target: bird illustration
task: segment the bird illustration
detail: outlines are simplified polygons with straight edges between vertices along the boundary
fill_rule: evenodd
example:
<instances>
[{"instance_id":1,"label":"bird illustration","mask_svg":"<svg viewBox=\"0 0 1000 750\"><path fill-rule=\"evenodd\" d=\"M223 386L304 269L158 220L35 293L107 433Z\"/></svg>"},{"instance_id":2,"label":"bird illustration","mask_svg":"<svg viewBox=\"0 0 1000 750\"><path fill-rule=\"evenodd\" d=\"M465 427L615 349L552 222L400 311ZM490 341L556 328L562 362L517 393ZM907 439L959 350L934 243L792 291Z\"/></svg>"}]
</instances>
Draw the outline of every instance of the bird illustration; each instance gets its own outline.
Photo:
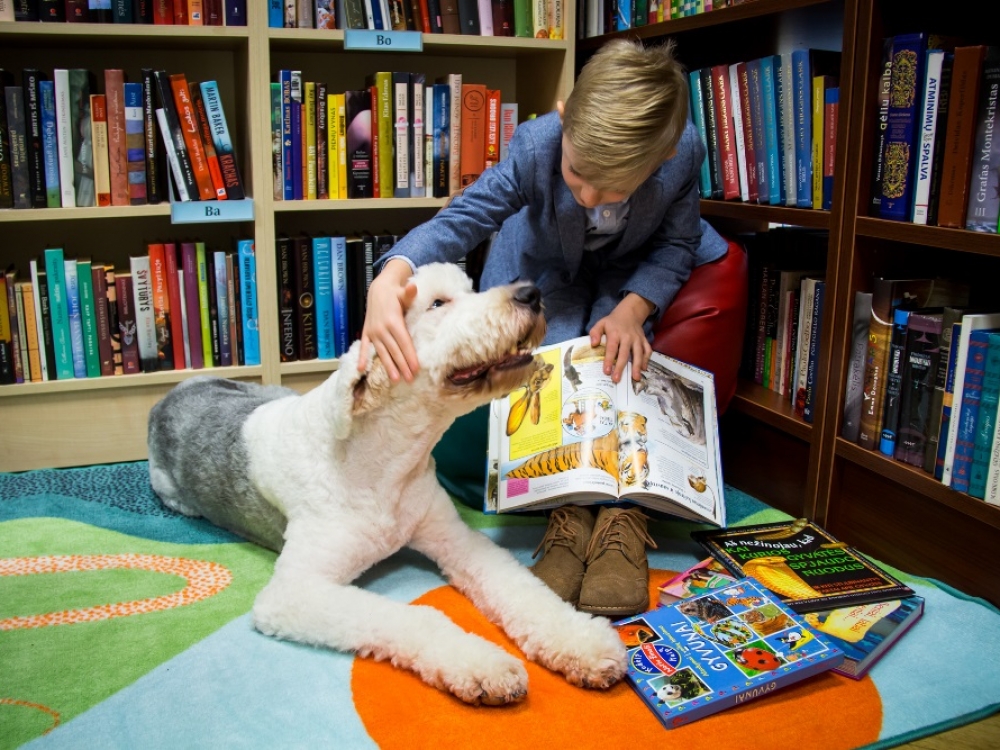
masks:
<instances>
[{"instance_id":1,"label":"bird illustration","mask_svg":"<svg viewBox=\"0 0 1000 750\"><path fill-rule=\"evenodd\" d=\"M564 356L564 374L572 388L573 393L582 385L582 380L577 370L572 364L572 358L573 346L569 346Z\"/></svg>"}]
</instances>

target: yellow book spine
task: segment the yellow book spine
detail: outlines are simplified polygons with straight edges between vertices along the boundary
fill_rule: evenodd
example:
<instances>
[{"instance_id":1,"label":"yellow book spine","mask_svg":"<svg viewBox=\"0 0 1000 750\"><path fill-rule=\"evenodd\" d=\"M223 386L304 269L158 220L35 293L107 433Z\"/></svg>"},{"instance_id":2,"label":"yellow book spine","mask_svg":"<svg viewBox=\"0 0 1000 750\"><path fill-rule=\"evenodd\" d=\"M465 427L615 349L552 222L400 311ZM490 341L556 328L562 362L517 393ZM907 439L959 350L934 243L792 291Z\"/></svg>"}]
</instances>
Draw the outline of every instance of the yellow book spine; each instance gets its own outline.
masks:
<instances>
[{"instance_id":1,"label":"yellow book spine","mask_svg":"<svg viewBox=\"0 0 1000 750\"><path fill-rule=\"evenodd\" d=\"M311 200L317 200L317 151L316 128L316 86L314 81L305 81L304 85L303 124L306 135L306 171L305 198Z\"/></svg>"},{"instance_id":2,"label":"yellow book spine","mask_svg":"<svg viewBox=\"0 0 1000 750\"><path fill-rule=\"evenodd\" d=\"M348 199L346 145L346 110L345 95L341 93L336 95L337 126L336 130L337 136L337 158L338 184L338 199Z\"/></svg>"},{"instance_id":3,"label":"yellow book spine","mask_svg":"<svg viewBox=\"0 0 1000 750\"><path fill-rule=\"evenodd\" d=\"M208 284L207 255L205 242L196 242L196 251L200 319L202 338L202 346L205 368L213 367L212 335L209 308L209 296L210 292Z\"/></svg>"},{"instance_id":4,"label":"yellow book spine","mask_svg":"<svg viewBox=\"0 0 1000 750\"><path fill-rule=\"evenodd\" d=\"M824 131L824 105L826 76L813 76L811 109L812 123L812 208L819 209L822 205L823 153Z\"/></svg>"},{"instance_id":5,"label":"yellow book spine","mask_svg":"<svg viewBox=\"0 0 1000 750\"><path fill-rule=\"evenodd\" d=\"M376 82L378 94L378 110L377 114L379 147L378 163L379 175L380 197L385 198L392 198L394 194L394 139L395 135L393 109L393 85L391 72L376 72Z\"/></svg>"},{"instance_id":6,"label":"yellow book spine","mask_svg":"<svg viewBox=\"0 0 1000 750\"><path fill-rule=\"evenodd\" d=\"M327 167L328 179L327 191L330 199L339 199L339 164L338 141L338 121L336 95L327 95Z\"/></svg>"}]
</instances>

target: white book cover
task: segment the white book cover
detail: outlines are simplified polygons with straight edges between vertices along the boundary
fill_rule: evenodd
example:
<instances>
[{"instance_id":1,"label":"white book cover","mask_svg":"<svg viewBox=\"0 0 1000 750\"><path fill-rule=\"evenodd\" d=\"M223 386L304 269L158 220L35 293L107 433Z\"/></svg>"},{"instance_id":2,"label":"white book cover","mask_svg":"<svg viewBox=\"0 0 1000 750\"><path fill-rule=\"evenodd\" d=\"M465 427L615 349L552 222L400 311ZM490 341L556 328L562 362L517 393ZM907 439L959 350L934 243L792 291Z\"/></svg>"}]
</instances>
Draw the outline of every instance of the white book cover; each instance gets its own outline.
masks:
<instances>
[{"instance_id":1,"label":"white book cover","mask_svg":"<svg viewBox=\"0 0 1000 750\"><path fill-rule=\"evenodd\" d=\"M13 6L13 0L0 0L0 22L8 22L12 23L15 22L15 18Z\"/></svg>"},{"instance_id":2,"label":"white book cover","mask_svg":"<svg viewBox=\"0 0 1000 750\"><path fill-rule=\"evenodd\" d=\"M996 428L999 420L995 420L990 453L990 459L986 479L986 484L984 496L985 503L1000 506L1000 429Z\"/></svg>"},{"instance_id":3,"label":"white book cover","mask_svg":"<svg viewBox=\"0 0 1000 750\"><path fill-rule=\"evenodd\" d=\"M927 53L924 85L922 99L922 111L919 122L919 143L916 160L914 195L914 203L912 211L912 222L916 224L927 224L928 218L935 136L937 129L937 118L941 77L945 53L944 49L928 49Z\"/></svg>"},{"instance_id":4,"label":"white book cover","mask_svg":"<svg viewBox=\"0 0 1000 750\"><path fill-rule=\"evenodd\" d=\"M183 346L185 361L190 369L191 358L190 337L188 326L187 301L187 295L184 280L184 270L179 268L177 272L181 312L183 335Z\"/></svg>"},{"instance_id":5,"label":"white book cover","mask_svg":"<svg viewBox=\"0 0 1000 750\"><path fill-rule=\"evenodd\" d=\"M410 94L412 99L412 111L413 115L412 130L412 150L410 162L410 187L411 197L425 197L426 191L424 155L426 151L425 142L425 78L424 74L411 74Z\"/></svg>"},{"instance_id":6,"label":"white book cover","mask_svg":"<svg viewBox=\"0 0 1000 750\"><path fill-rule=\"evenodd\" d=\"M632 381L630 362L618 384L603 372L604 346L592 347L588 335L535 350L536 367L523 386L491 403L489 473L484 507L488 513L495 502L496 512L554 507L568 503L587 504L627 501L701 523L725 526L726 518L713 374L655 352L639 381Z\"/></svg>"},{"instance_id":7,"label":"white book cover","mask_svg":"<svg viewBox=\"0 0 1000 750\"><path fill-rule=\"evenodd\" d=\"M410 86L408 73L392 73L393 97L393 129L395 142L394 147L394 175L393 196L401 198L410 197L410 134L409 111Z\"/></svg>"},{"instance_id":8,"label":"white book cover","mask_svg":"<svg viewBox=\"0 0 1000 750\"><path fill-rule=\"evenodd\" d=\"M58 148L57 155L60 179L61 207L76 207L74 180L74 157L73 153L69 74L69 70L56 68L53 72L55 99L57 144Z\"/></svg>"},{"instance_id":9,"label":"white book cover","mask_svg":"<svg viewBox=\"0 0 1000 750\"><path fill-rule=\"evenodd\" d=\"M734 128L738 173L740 185L740 197L743 202L749 202L749 187L742 113L741 96L738 73L738 64L734 63L729 66L729 71L731 95L731 111Z\"/></svg>"},{"instance_id":10,"label":"white book cover","mask_svg":"<svg viewBox=\"0 0 1000 750\"><path fill-rule=\"evenodd\" d=\"M947 441L941 482L950 487L952 483L952 472L960 421L959 417L961 409L970 336L973 330L1000 327L1000 313L985 313L981 314L970 314L962 316L960 335L956 353L951 416L949 420Z\"/></svg>"},{"instance_id":11,"label":"white book cover","mask_svg":"<svg viewBox=\"0 0 1000 750\"><path fill-rule=\"evenodd\" d=\"M805 395L807 386L807 377L809 346L811 336L812 320L816 284L820 277L815 276L807 276L800 281L800 296L795 361L793 369L794 387L790 396L793 404L804 404ZM802 412L797 407L797 412Z\"/></svg>"},{"instance_id":12,"label":"white book cover","mask_svg":"<svg viewBox=\"0 0 1000 750\"><path fill-rule=\"evenodd\" d=\"M491 0L477 0L480 26L480 36L494 36L493 20L492 15L492 4Z\"/></svg>"},{"instance_id":13,"label":"white book cover","mask_svg":"<svg viewBox=\"0 0 1000 750\"><path fill-rule=\"evenodd\" d=\"M159 369L156 338L155 315L153 307L152 292L153 288L150 263L148 255L130 256L130 262L136 322L136 337L138 345L141 372L153 372Z\"/></svg>"},{"instance_id":14,"label":"white book cover","mask_svg":"<svg viewBox=\"0 0 1000 750\"><path fill-rule=\"evenodd\" d=\"M432 124L433 120L433 85L425 86L424 95L425 110L424 117L425 126L424 145L424 173L425 195L432 196L433 174L433 155L434 137Z\"/></svg>"},{"instance_id":15,"label":"white book cover","mask_svg":"<svg viewBox=\"0 0 1000 750\"><path fill-rule=\"evenodd\" d=\"M155 112L160 131L163 136L165 151L170 168L168 175L168 194L173 198L173 192L169 190L171 184L176 190L181 203L192 200L187 190L175 148L174 140L166 135L169 131L165 111L159 107Z\"/></svg>"}]
</instances>

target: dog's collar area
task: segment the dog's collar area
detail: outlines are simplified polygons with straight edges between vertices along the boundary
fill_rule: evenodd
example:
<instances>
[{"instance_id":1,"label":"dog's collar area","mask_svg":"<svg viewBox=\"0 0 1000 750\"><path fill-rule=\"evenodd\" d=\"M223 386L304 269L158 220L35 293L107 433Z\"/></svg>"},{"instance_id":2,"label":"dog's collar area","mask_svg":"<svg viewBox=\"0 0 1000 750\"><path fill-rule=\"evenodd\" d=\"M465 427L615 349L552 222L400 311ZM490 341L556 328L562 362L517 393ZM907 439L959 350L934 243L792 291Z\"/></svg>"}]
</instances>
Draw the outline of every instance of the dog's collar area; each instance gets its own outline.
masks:
<instances>
[{"instance_id":1,"label":"dog's collar area","mask_svg":"<svg viewBox=\"0 0 1000 750\"><path fill-rule=\"evenodd\" d=\"M485 377L490 370L502 370L518 368L528 365L533 359L531 352L526 350L521 350L517 352L509 354L499 360L492 362L483 362L467 368L463 368L452 372L448 379L455 385L465 385Z\"/></svg>"}]
</instances>

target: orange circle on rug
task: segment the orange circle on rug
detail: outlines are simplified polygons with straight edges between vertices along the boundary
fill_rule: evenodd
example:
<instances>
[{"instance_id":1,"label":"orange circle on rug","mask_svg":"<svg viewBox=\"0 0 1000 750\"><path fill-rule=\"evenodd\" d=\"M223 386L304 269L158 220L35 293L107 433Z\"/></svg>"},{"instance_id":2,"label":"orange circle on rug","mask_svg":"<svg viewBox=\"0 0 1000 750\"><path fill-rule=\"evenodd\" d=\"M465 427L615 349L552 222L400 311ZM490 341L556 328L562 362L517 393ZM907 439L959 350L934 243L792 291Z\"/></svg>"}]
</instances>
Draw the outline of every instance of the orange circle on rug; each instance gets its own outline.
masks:
<instances>
[{"instance_id":1,"label":"orange circle on rug","mask_svg":"<svg viewBox=\"0 0 1000 750\"><path fill-rule=\"evenodd\" d=\"M446 693L426 685L413 674L386 663L357 658L352 669L352 692L356 709L369 734L382 750L413 750L419 748L464 748L508 750L513 747L570 747L574 750L664 746L665 742L690 750L717 750L721 747L782 749L820 746L828 750L854 748L877 741L882 721L881 699L870 677L857 682L828 672L781 690L765 698L668 731L624 681L606 691L587 690L570 685L559 675L528 661L529 696L520 703L498 708L469 706ZM418 598L414 603L432 606L446 613L460 627L494 642L523 659L520 650L451 586L442 586ZM651 580L660 581L672 575L666 571L651 570ZM651 601L656 601L656 587L651 585Z\"/></svg>"}]
</instances>

